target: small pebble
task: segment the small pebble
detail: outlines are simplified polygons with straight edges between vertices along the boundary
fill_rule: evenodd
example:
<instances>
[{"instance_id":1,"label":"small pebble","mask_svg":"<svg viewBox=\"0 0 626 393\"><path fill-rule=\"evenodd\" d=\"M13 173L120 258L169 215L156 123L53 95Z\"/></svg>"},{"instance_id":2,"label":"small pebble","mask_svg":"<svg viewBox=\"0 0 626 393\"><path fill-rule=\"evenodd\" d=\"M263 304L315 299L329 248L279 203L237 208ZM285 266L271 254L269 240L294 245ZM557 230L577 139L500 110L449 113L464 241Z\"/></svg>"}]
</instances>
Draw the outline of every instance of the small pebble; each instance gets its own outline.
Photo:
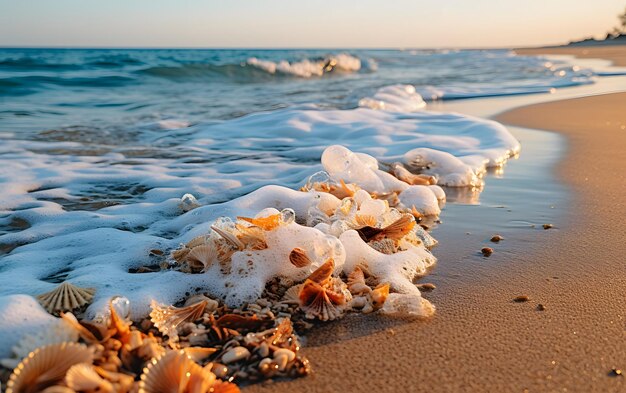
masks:
<instances>
[{"instance_id":1,"label":"small pebble","mask_svg":"<svg viewBox=\"0 0 626 393\"><path fill-rule=\"evenodd\" d=\"M481 249L481 253L486 257L488 257L495 251L491 248L489 247L485 247Z\"/></svg>"},{"instance_id":2,"label":"small pebble","mask_svg":"<svg viewBox=\"0 0 626 393\"><path fill-rule=\"evenodd\" d=\"M553 224L543 224L543 229L546 230L553 228Z\"/></svg>"},{"instance_id":3,"label":"small pebble","mask_svg":"<svg viewBox=\"0 0 626 393\"><path fill-rule=\"evenodd\" d=\"M492 242L497 243L504 239L501 235L497 234L495 235L490 239L491 241Z\"/></svg>"},{"instance_id":4,"label":"small pebble","mask_svg":"<svg viewBox=\"0 0 626 393\"><path fill-rule=\"evenodd\" d=\"M546 309L545 305L541 304L538 304L537 306L537 310L540 311L545 311Z\"/></svg>"},{"instance_id":5,"label":"small pebble","mask_svg":"<svg viewBox=\"0 0 626 393\"><path fill-rule=\"evenodd\" d=\"M527 295L519 295L512 300L515 302L521 303L524 302L528 302L530 299L531 298Z\"/></svg>"},{"instance_id":6,"label":"small pebble","mask_svg":"<svg viewBox=\"0 0 626 393\"><path fill-rule=\"evenodd\" d=\"M417 287L422 290L429 291L436 289L436 288L435 284L429 283L421 283L423 284L418 284Z\"/></svg>"},{"instance_id":7,"label":"small pebble","mask_svg":"<svg viewBox=\"0 0 626 393\"><path fill-rule=\"evenodd\" d=\"M609 376L614 377L622 376L623 378L623 373L621 369L613 368L608 374Z\"/></svg>"},{"instance_id":8,"label":"small pebble","mask_svg":"<svg viewBox=\"0 0 626 393\"><path fill-rule=\"evenodd\" d=\"M232 363L249 357L250 353L247 348L239 346L241 347L236 347L229 350L222 356L222 363L227 364Z\"/></svg>"}]
</instances>

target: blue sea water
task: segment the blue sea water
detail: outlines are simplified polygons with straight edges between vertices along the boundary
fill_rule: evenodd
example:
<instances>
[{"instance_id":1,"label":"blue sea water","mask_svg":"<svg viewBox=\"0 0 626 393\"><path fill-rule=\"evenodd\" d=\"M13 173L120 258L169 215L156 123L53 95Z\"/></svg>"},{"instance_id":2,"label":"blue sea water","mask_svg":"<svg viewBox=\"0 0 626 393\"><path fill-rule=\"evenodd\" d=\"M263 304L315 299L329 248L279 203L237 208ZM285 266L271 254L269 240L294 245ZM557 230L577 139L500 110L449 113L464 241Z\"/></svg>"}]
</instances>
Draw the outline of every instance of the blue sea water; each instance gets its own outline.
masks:
<instances>
[{"instance_id":1,"label":"blue sea water","mask_svg":"<svg viewBox=\"0 0 626 393\"><path fill-rule=\"evenodd\" d=\"M591 70L574 68L565 64L555 64L539 58L516 56L508 50L231 50L161 49L15 49L0 49L0 132L18 133L24 137L51 130L78 127L85 132L109 132L124 134L119 140L127 140L135 127L169 119L191 123L228 119L255 112L311 103L325 107L345 109L356 107L360 98L371 95L381 87L400 83L414 85L426 100L467 98L486 96L546 92L553 88L592 83L595 74ZM346 53L347 69L336 68L321 75L308 75L306 71L316 71L329 59ZM271 62L277 70L270 72L264 62Z\"/></svg>"}]
</instances>

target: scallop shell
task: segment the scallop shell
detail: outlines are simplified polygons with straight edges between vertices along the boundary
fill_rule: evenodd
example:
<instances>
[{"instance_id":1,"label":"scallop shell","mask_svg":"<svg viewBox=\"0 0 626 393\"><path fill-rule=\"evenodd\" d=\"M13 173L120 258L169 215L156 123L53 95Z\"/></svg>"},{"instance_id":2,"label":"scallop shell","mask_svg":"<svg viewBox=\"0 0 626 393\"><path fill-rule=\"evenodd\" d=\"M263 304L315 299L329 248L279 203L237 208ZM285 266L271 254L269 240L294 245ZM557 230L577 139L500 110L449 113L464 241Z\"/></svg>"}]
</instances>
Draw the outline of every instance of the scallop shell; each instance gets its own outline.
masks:
<instances>
[{"instance_id":1,"label":"scallop shell","mask_svg":"<svg viewBox=\"0 0 626 393\"><path fill-rule=\"evenodd\" d=\"M327 289L323 287L319 284L308 279L303 285L299 295L300 303L300 309L304 312L306 317L310 319L317 318L323 321L334 320L342 315L346 304L344 295Z\"/></svg>"},{"instance_id":2,"label":"scallop shell","mask_svg":"<svg viewBox=\"0 0 626 393\"><path fill-rule=\"evenodd\" d=\"M178 351L171 351L157 359L153 359L148 366L144 369L139 385L139 393L185 392L209 392L211 387L215 384L216 377L212 372L198 365L186 355L182 349Z\"/></svg>"},{"instance_id":3,"label":"scallop shell","mask_svg":"<svg viewBox=\"0 0 626 393\"><path fill-rule=\"evenodd\" d=\"M349 273L347 283L349 290L352 295L362 295L371 292L371 288L366 284L364 274L361 268L357 266L352 273Z\"/></svg>"},{"instance_id":4,"label":"scallop shell","mask_svg":"<svg viewBox=\"0 0 626 393\"><path fill-rule=\"evenodd\" d=\"M264 229L254 226L247 226L239 224L236 224L236 227L240 234L238 237L240 241L244 244L246 249L253 250L262 250L268 248L265 238Z\"/></svg>"},{"instance_id":5,"label":"scallop shell","mask_svg":"<svg viewBox=\"0 0 626 393\"><path fill-rule=\"evenodd\" d=\"M226 382L221 380L217 380L211 387L210 393L240 393L240 391L239 387L235 384L230 382Z\"/></svg>"},{"instance_id":6,"label":"scallop shell","mask_svg":"<svg viewBox=\"0 0 626 393\"><path fill-rule=\"evenodd\" d=\"M195 237L188 242L186 243L186 247L192 249L198 246L207 244L207 237L203 235Z\"/></svg>"},{"instance_id":7,"label":"scallop shell","mask_svg":"<svg viewBox=\"0 0 626 393\"><path fill-rule=\"evenodd\" d=\"M71 367L67 372L65 378L65 382L67 386L76 391L96 391L105 393L114 391L112 384L108 381L104 379L99 375L91 364L87 363L79 363Z\"/></svg>"},{"instance_id":8,"label":"scallop shell","mask_svg":"<svg viewBox=\"0 0 626 393\"><path fill-rule=\"evenodd\" d=\"M173 306L166 306L158 304L156 301L152 301L151 306L150 318L154 325L156 327L165 335L172 337L177 336L177 326L183 322L188 321L194 321L200 318L204 312L208 302L205 300L195 304L181 308L177 308Z\"/></svg>"},{"instance_id":9,"label":"scallop shell","mask_svg":"<svg viewBox=\"0 0 626 393\"><path fill-rule=\"evenodd\" d=\"M300 285L295 285L291 287L287 290L283 296L282 301L288 304L299 304L299 295L302 285L303 284L298 284Z\"/></svg>"},{"instance_id":10,"label":"scallop shell","mask_svg":"<svg viewBox=\"0 0 626 393\"><path fill-rule=\"evenodd\" d=\"M61 382L69 369L74 365L80 363L92 363L94 355L93 349L81 344L73 343L61 343L41 347L32 352L15 368L8 381L6 393L24 393L37 392Z\"/></svg>"},{"instance_id":11,"label":"scallop shell","mask_svg":"<svg viewBox=\"0 0 626 393\"><path fill-rule=\"evenodd\" d=\"M289 257L291 264L298 268L301 268L309 265L312 263L311 259L307 256L306 252L303 248L296 247L290 252Z\"/></svg>"},{"instance_id":12,"label":"scallop shell","mask_svg":"<svg viewBox=\"0 0 626 393\"><path fill-rule=\"evenodd\" d=\"M51 314L58 315L62 312L74 311L91 303L95 293L95 289L87 288L87 289L78 287L73 285L68 282L64 282L51 291L37 296L37 298L42 306Z\"/></svg>"},{"instance_id":13,"label":"scallop shell","mask_svg":"<svg viewBox=\"0 0 626 393\"><path fill-rule=\"evenodd\" d=\"M204 272L210 267L213 262L218 260L218 251L214 246L210 245L200 245L193 248L187 255L186 260L190 267L200 269Z\"/></svg>"},{"instance_id":14,"label":"scallop shell","mask_svg":"<svg viewBox=\"0 0 626 393\"><path fill-rule=\"evenodd\" d=\"M13 357L0 360L0 364L9 369L15 368L23 358L36 349L43 346L65 342L74 342L78 341L78 333L71 324L63 320L58 320L52 324L43 329L32 334L28 334L22 337L18 343L12 348Z\"/></svg>"},{"instance_id":15,"label":"scallop shell","mask_svg":"<svg viewBox=\"0 0 626 393\"><path fill-rule=\"evenodd\" d=\"M377 220L374 216L365 214L359 214L357 213L354 218L354 224L359 227L367 226L376 227L377 225Z\"/></svg>"}]
</instances>

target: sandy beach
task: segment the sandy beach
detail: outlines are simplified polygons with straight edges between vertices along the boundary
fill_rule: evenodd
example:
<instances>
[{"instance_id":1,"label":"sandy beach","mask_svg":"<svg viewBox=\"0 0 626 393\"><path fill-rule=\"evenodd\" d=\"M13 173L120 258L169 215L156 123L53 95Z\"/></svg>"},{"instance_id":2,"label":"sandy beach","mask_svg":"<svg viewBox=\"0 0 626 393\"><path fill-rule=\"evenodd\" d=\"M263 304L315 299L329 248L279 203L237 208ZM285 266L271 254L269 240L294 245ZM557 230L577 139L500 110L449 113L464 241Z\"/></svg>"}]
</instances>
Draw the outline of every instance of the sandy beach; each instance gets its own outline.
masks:
<instances>
[{"instance_id":1,"label":"sandy beach","mask_svg":"<svg viewBox=\"0 0 626 393\"><path fill-rule=\"evenodd\" d=\"M626 370L625 316L626 274L624 264L626 203L624 199L626 162L622 158L626 143L626 93L619 93L545 103L518 108L499 115L495 119L506 124L559 132L567 139L567 155L555 169L555 174L571 191L570 204L552 229L519 235L516 246L496 245L494 255L485 263L468 260L478 245L475 239L459 239L453 250L436 251L441 263L448 265L445 277L435 273L424 280L437 283L437 289L425 295L437 305L437 312L431 320L413 321L380 317L354 317L316 329L308 337L305 351L316 372L309 378L250 387L246 391L351 392L374 391L548 391L614 392L626 390L626 381L612 370ZM519 295L527 295L530 301L518 303L512 300Z\"/></svg>"},{"instance_id":2,"label":"sandy beach","mask_svg":"<svg viewBox=\"0 0 626 393\"><path fill-rule=\"evenodd\" d=\"M626 46L619 45L605 46L579 46L559 47L529 48L515 49L515 53L522 55L572 55L581 58L600 58L612 61L614 66L626 66Z\"/></svg>"}]
</instances>

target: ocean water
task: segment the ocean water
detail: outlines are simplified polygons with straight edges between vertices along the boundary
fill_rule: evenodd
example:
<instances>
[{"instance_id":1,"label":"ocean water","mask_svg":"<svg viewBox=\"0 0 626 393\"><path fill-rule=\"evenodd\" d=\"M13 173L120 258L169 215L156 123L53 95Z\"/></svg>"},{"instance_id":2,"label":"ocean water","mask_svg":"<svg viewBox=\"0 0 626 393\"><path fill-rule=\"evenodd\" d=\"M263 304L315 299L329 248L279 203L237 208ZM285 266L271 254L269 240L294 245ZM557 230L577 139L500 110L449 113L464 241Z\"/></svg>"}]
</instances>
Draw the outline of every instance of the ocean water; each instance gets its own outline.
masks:
<instances>
[{"instance_id":1,"label":"ocean water","mask_svg":"<svg viewBox=\"0 0 626 393\"><path fill-rule=\"evenodd\" d=\"M310 213L315 194L295 192L314 173L324 169L335 176L378 193L401 188L400 199L403 204L438 213L443 189L401 186L379 167L395 162L422 163L442 181L450 178L447 190L451 202L480 203L475 181L491 167L501 168L509 157L519 154L520 143L505 127L495 122L466 115L428 111L431 101L548 92L556 88L594 83L594 71L534 57L518 57L505 50L477 51L319 50L175 50L1 49L0 56L0 305L9 303L15 294L41 294L63 281L97 289L96 300L89 313L97 313L112 295L129 297L136 318L146 314L151 299L172 304L197 288L219 290L220 272L192 276L173 271L133 275L138 267L155 264L151 249L170 250L209 230L212 222L220 216L252 216L267 207L292 207L300 218ZM188 212L181 208L181 197L189 192L197 198L199 207ZM336 148L337 157L322 164L322 154L329 146L340 144L359 154Z\"/></svg>"}]
</instances>

